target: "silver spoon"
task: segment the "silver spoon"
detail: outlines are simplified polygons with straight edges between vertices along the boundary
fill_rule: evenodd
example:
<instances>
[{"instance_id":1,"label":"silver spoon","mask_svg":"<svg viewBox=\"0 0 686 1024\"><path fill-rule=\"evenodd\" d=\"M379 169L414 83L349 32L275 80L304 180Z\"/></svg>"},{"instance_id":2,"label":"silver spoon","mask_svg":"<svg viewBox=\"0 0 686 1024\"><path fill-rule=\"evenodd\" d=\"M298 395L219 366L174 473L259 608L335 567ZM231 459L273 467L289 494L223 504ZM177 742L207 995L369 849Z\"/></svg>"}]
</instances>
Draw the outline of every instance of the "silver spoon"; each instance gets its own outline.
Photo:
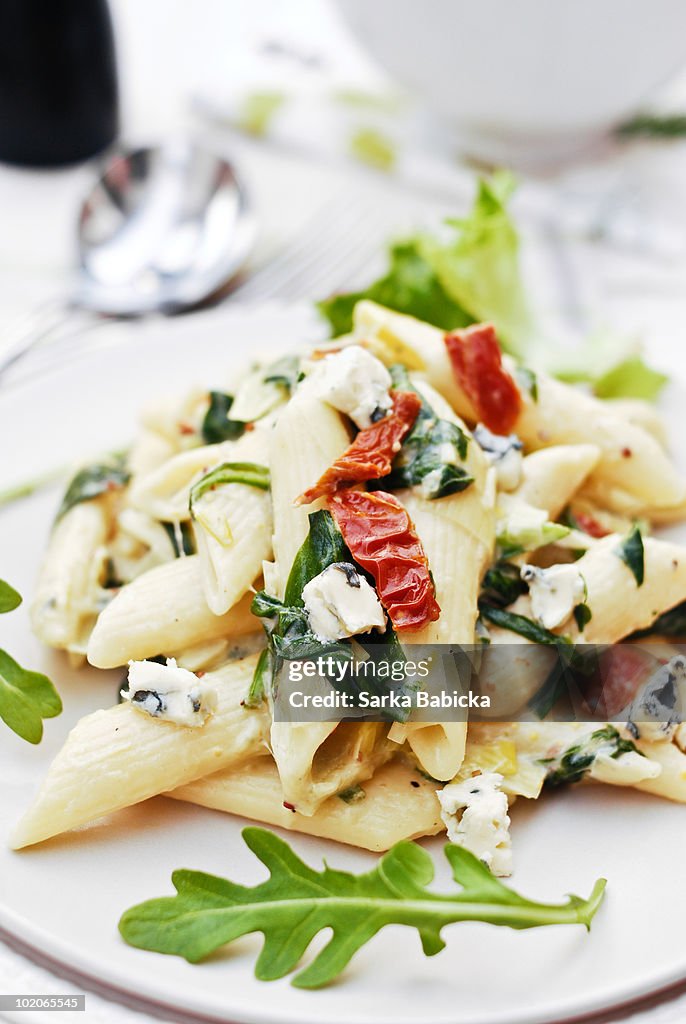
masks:
<instances>
[{"instance_id":1,"label":"silver spoon","mask_svg":"<svg viewBox=\"0 0 686 1024\"><path fill-rule=\"evenodd\" d=\"M0 348L0 376L30 350L67 325L78 309L108 316L137 317L152 313L173 314L198 306L217 295L236 276L252 245L256 227L242 188L229 161L192 142L176 142L161 146L120 151L108 158L98 180L81 206L78 220L77 263L70 293L65 299L45 305L15 337Z\"/></svg>"}]
</instances>

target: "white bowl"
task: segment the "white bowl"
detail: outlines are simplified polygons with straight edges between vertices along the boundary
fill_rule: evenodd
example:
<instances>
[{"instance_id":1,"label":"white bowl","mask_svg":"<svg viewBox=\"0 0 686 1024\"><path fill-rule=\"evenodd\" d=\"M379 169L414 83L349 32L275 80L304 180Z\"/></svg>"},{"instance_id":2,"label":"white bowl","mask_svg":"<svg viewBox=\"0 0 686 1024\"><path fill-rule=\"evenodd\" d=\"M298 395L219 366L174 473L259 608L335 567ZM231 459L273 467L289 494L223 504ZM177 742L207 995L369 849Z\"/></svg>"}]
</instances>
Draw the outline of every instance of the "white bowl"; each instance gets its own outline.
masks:
<instances>
[{"instance_id":1,"label":"white bowl","mask_svg":"<svg viewBox=\"0 0 686 1024\"><path fill-rule=\"evenodd\" d=\"M681 0L337 0L341 12L362 43L389 73L457 126L464 142L472 153L490 160L558 158L596 138L632 112L686 61L686 4Z\"/></svg>"}]
</instances>

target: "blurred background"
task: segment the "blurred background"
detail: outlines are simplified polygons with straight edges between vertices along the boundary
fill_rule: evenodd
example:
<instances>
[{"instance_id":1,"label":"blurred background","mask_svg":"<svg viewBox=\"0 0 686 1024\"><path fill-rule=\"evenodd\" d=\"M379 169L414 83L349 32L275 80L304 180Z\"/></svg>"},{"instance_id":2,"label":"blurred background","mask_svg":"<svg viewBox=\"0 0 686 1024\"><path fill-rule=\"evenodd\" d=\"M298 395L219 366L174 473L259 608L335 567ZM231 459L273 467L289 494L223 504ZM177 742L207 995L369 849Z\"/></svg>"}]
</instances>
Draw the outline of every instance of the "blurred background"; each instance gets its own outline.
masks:
<instances>
[{"instance_id":1,"label":"blurred background","mask_svg":"<svg viewBox=\"0 0 686 1024\"><path fill-rule=\"evenodd\" d=\"M300 0L287 4L264 0L54 0L48 20L41 0L3 0L0 74L0 350L47 329L66 340L89 331L93 317L61 316L65 300L74 294L77 232L94 205L88 198L105 157L119 149L191 140L228 158L245 188L250 223L227 221L226 246L235 243L234 228L245 233L223 272L228 281L247 254L241 278L223 291L227 303L306 300L358 285L383 267L383 243L413 227L464 212L474 191L474 171L497 165L515 167L520 183L514 203L538 297L560 337L578 337L606 324L640 334L651 348L672 359L686 319L683 273L686 261L686 7L677 0L579 0L573 3L440 0Z\"/></svg>"}]
</instances>

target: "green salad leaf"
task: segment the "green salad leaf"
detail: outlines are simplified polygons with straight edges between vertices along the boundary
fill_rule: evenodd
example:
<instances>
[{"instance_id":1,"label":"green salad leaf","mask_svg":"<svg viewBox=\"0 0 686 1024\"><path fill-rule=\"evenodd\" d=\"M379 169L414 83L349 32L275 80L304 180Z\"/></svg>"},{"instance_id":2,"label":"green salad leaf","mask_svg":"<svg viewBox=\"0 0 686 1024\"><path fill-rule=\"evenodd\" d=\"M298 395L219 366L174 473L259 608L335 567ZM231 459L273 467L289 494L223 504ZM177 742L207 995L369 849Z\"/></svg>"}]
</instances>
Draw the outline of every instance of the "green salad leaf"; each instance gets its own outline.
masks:
<instances>
[{"instance_id":1,"label":"green salad leaf","mask_svg":"<svg viewBox=\"0 0 686 1024\"><path fill-rule=\"evenodd\" d=\"M124 488L128 484L130 477L130 473L126 467L124 457L116 456L106 461L91 464L80 469L72 478L67 488L56 516L55 522L57 522L76 505L96 498L106 493Z\"/></svg>"},{"instance_id":2,"label":"green salad leaf","mask_svg":"<svg viewBox=\"0 0 686 1024\"><path fill-rule=\"evenodd\" d=\"M338 296L318 304L336 336L352 330L352 312L357 301L367 298L400 312L408 314L447 330L463 327L482 320L493 320L505 347L514 354L522 354L533 332L533 320L520 272L518 234L507 209L507 202L514 188L514 180L507 172L497 172L489 178L480 179L472 209L466 218L447 220L444 238L424 233L394 244L390 251L390 264L388 273L361 292Z\"/></svg>"},{"instance_id":3,"label":"green salad leaf","mask_svg":"<svg viewBox=\"0 0 686 1024\"><path fill-rule=\"evenodd\" d=\"M329 323L333 337L351 332L353 324L353 311L357 302L363 299L369 299L396 311L410 315L446 330L467 326L474 322L474 317L449 296L440 283L435 272L420 253L417 238L394 243L389 249L389 268L386 274L365 289L357 292L337 295L317 303L317 307Z\"/></svg>"},{"instance_id":4,"label":"green salad leaf","mask_svg":"<svg viewBox=\"0 0 686 1024\"><path fill-rule=\"evenodd\" d=\"M642 138L655 139L670 139L686 137L686 114L680 113L669 113L663 114L648 112L643 112L620 124L615 133L622 139Z\"/></svg>"},{"instance_id":5,"label":"green salad leaf","mask_svg":"<svg viewBox=\"0 0 686 1024\"><path fill-rule=\"evenodd\" d=\"M373 870L357 875L325 866L320 872L304 863L284 840L268 830L252 827L243 830L244 843L269 870L269 879L251 888L217 876L190 870L177 870L171 876L177 895L150 900L126 910L119 923L120 933L129 945L198 962L243 935L261 931L265 941L255 966L255 977L264 981L279 979L294 971L313 940L325 927L333 930L330 939L310 963L293 977L294 986L313 989L329 983L342 972L356 952L384 927L395 923L418 929L425 955L437 955L446 945L440 933L445 925L462 921L478 921L518 929L557 924L581 924L588 928L603 899L605 879L597 880L587 900L573 895L561 904L548 904L526 899L494 877L474 855L458 845L445 845L444 852L460 890L444 894L427 889L435 874L431 856L413 842L400 842L381 857Z\"/></svg>"},{"instance_id":6,"label":"green salad leaf","mask_svg":"<svg viewBox=\"0 0 686 1024\"><path fill-rule=\"evenodd\" d=\"M651 626L633 633L631 639L649 636L661 636L682 639L686 639L686 601L657 616Z\"/></svg>"},{"instance_id":7,"label":"green salad leaf","mask_svg":"<svg viewBox=\"0 0 686 1024\"><path fill-rule=\"evenodd\" d=\"M545 337L530 304L520 265L518 232L507 206L515 185L511 174L501 171L479 180L473 205L467 217L447 220L442 233L424 232L390 245L388 271L366 288L353 293L335 295L317 304L336 338L353 330L353 311L358 300L369 299L398 312L405 313L447 331L485 320L493 321L503 348L517 357L570 383L587 383L598 397L656 399L667 377L646 365L636 341L604 331L595 333L570 357L557 355ZM535 373L527 367L517 369L518 383L537 401L537 381Z\"/></svg>"},{"instance_id":8,"label":"green salad leaf","mask_svg":"<svg viewBox=\"0 0 686 1024\"><path fill-rule=\"evenodd\" d=\"M642 534L638 525L634 525L626 536L622 540L614 552L627 566L635 577L637 588L643 584L645 571L644 548Z\"/></svg>"}]
</instances>

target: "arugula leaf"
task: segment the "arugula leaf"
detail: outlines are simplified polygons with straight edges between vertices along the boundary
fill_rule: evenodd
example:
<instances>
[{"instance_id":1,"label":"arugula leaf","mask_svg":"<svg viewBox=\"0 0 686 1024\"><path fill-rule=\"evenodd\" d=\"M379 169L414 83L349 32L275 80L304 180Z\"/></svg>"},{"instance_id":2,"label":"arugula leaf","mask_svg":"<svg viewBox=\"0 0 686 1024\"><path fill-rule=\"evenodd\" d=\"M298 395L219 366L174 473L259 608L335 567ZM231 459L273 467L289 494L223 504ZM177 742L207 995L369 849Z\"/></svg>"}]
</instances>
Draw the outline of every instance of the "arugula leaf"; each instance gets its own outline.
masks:
<instances>
[{"instance_id":1,"label":"arugula leaf","mask_svg":"<svg viewBox=\"0 0 686 1024\"><path fill-rule=\"evenodd\" d=\"M24 669L4 650L0 650L0 718L20 737L33 744L38 744L42 738L43 732L42 719L56 717L62 710L62 703L52 683L45 675Z\"/></svg>"},{"instance_id":2,"label":"arugula leaf","mask_svg":"<svg viewBox=\"0 0 686 1024\"><path fill-rule=\"evenodd\" d=\"M309 533L295 557L286 585L284 596L284 604L296 608L303 608L302 591L304 586L330 565L337 562L352 562L352 557L330 513L324 509L309 514Z\"/></svg>"},{"instance_id":3,"label":"arugula leaf","mask_svg":"<svg viewBox=\"0 0 686 1024\"><path fill-rule=\"evenodd\" d=\"M226 484L237 483L255 487L264 490L270 490L270 474L267 467L255 463L243 462L224 462L206 474L190 488L189 507L192 518L195 504L209 491Z\"/></svg>"},{"instance_id":4,"label":"arugula leaf","mask_svg":"<svg viewBox=\"0 0 686 1024\"><path fill-rule=\"evenodd\" d=\"M634 576L638 588L643 584L645 568L644 559L644 548L642 535L639 526L635 524L628 534L614 550L614 554L626 564Z\"/></svg>"},{"instance_id":5,"label":"arugula leaf","mask_svg":"<svg viewBox=\"0 0 686 1024\"><path fill-rule=\"evenodd\" d=\"M4 580L0 579L0 614L7 613L17 608L22 603L22 598L20 594Z\"/></svg>"},{"instance_id":6,"label":"arugula leaf","mask_svg":"<svg viewBox=\"0 0 686 1024\"><path fill-rule=\"evenodd\" d=\"M217 391L211 391L209 394L210 402L201 427L201 434L206 444L214 444L229 440L235 440L241 437L245 431L246 426L244 422L230 419L228 415L234 400L232 395Z\"/></svg>"},{"instance_id":7,"label":"arugula leaf","mask_svg":"<svg viewBox=\"0 0 686 1024\"><path fill-rule=\"evenodd\" d=\"M645 756L632 741L623 738L614 726L607 725L568 748L550 770L545 780L547 785L556 786L580 782L592 767L600 751L607 751L612 759L617 759L625 753L633 752Z\"/></svg>"},{"instance_id":8,"label":"arugula leaf","mask_svg":"<svg viewBox=\"0 0 686 1024\"><path fill-rule=\"evenodd\" d=\"M333 338L351 332L353 325L353 311L357 302L363 299L370 299L393 310L410 315L448 331L474 323L474 318L448 295L440 283L434 271L419 252L419 243L417 239L409 239L392 245L389 251L389 271L366 289L357 292L334 296L316 304L320 312L330 323Z\"/></svg>"},{"instance_id":9,"label":"arugula leaf","mask_svg":"<svg viewBox=\"0 0 686 1024\"><path fill-rule=\"evenodd\" d=\"M493 624L516 633L535 643L555 645L571 643L569 638L554 633L541 626L530 618L492 605L486 602L482 602L479 607L481 616Z\"/></svg>"},{"instance_id":10,"label":"arugula leaf","mask_svg":"<svg viewBox=\"0 0 686 1024\"><path fill-rule=\"evenodd\" d=\"M129 483L130 473L126 468L122 457L116 457L107 462L95 463L81 469L74 475L67 488L55 519L56 523L77 504L91 500L111 491L123 488Z\"/></svg>"},{"instance_id":11,"label":"arugula leaf","mask_svg":"<svg viewBox=\"0 0 686 1024\"><path fill-rule=\"evenodd\" d=\"M597 880L588 899L571 896L562 904L546 904L526 899L496 879L474 855L458 845L445 845L444 852L460 891L441 895L427 889L435 874L431 857L421 846L402 841L381 857L373 870L357 875L325 866L318 872L303 862L283 839L266 830L250 827L243 830L245 844L271 872L268 880L250 888L210 874L187 870L174 871L172 879L177 895L148 901L125 911L119 923L120 934L130 946L183 957L194 963L241 936L258 931L264 934L264 944L254 969L257 979L273 981L292 972L316 935L324 928L332 928L332 937L311 962L293 978L294 986L313 989L329 982L343 971L355 953L386 925L401 924L418 929L425 955L436 955L446 946L440 932L446 924L472 920L519 929L556 924L581 923L588 929L604 895L605 879Z\"/></svg>"}]
</instances>

